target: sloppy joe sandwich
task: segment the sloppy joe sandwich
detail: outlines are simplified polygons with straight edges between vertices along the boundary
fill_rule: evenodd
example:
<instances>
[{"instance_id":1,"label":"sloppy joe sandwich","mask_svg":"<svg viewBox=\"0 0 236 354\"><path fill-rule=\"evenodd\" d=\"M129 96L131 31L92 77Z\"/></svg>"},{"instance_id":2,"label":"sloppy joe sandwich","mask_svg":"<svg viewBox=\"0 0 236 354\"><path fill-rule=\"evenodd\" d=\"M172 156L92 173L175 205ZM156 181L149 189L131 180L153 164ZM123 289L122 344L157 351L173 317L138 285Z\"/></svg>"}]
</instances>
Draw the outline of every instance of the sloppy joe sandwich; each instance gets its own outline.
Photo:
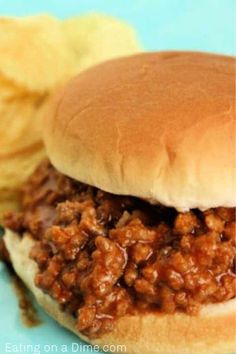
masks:
<instances>
[{"instance_id":1,"label":"sloppy joe sandwich","mask_svg":"<svg viewBox=\"0 0 236 354\"><path fill-rule=\"evenodd\" d=\"M164 52L141 54L106 62L83 72L69 83L53 100L45 118L44 138L48 159L42 162L21 189L21 212L10 212L5 215L5 242L16 272L31 290L42 307L60 323L91 343L101 345L105 344L126 345L126 353L139 354L143 353L176 354L230 353L235 350L236 309L235 290L235 212L236 202L235 167L235 63L233 57L193 52Z\"/></svg>"}]
</instances>

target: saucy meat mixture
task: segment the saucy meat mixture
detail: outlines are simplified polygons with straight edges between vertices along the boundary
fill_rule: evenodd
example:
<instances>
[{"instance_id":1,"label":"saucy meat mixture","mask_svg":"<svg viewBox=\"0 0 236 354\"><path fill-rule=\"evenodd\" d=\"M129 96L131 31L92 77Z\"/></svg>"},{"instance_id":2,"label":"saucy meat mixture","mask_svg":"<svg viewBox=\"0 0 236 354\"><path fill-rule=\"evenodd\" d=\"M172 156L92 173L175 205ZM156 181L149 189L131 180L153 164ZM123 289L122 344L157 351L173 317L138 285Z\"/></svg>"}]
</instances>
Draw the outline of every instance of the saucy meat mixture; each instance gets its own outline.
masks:
<instances>
[{"instance_id":1,"label":"saucy meat mixture","mask_svg":"<svg viewBox=\"0 0 236 354\"><path fill-rule=\"evenodd\" d=\"M221 302L235 297L235 269L234 265L235 251L235 208L218 208L205 211L193 210L183 213L178 212L174 209L161 206L154 206L138 198L114 195L76 181L59 173L48 161L44 161L24 185L22 191L22 212L5 214L5 226L22 234L27 230L37 241L29 256L38 264L38 273L35 278L35 284L59 303L63 310L67 311L77 318L77 329L88 336L95 337L113 329L115 319L128 313L136 313L140 311L158 311L166 313L173 313L177 310L192 314L196 314L202 304Z\"/></svg>"}]
</instances>

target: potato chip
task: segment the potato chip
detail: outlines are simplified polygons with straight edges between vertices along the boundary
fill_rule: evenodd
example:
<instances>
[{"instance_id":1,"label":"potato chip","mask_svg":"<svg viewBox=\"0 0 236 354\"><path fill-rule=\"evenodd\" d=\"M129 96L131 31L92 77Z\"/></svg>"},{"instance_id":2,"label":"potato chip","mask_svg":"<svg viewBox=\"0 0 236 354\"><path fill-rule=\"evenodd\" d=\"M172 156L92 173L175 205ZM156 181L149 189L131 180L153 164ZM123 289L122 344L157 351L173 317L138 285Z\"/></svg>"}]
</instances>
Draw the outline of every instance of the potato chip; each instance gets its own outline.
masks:
<instances>
[{"instance_id":1,"label":"potato chip","mask_svg":"<svg viewBox=\"0 0 236 354\"><path fill-rule=\"evenodd\" d=\"M18 154L13 154L5 158L0 158L0 190L17 190L20 186L28 177L34 170L35 168L46 155L42 142L38 142L22 151Z\"/></svg>"},{"instance_id":2,"label":"potato chip","mask_svg":"<svg viewBox=\"0 0 236 354\"><path fill-rule=\"evenodd\" d=\"M0 203L5 200L10 200L15 199L16 195L18 197L19 192L18 188L17 190L7 189L0 189Z\"/></svg>"},{"instance_id":3,"label":"potato chip","mask_svg":"<svg viewBox=\"0 0 236 354\"><path fill-rule=\"evenodd\" d=\"M26 93L24 89L11 80L6 79L4 76L0 75L0 106L3 101L18 97L23 97Z\"/></svg>"},{"instance_id":4,"label":"potato chip","mask_svg":"<svg viewBox=\"0 0 236 354\"><path fill-rule=\"evenodd\" d=\"M70 78L73 73L74 59L68 46L68 42L62 29L60 21L48 15L43 15L24 18L0 18L0 71L3 76L32 91L41 92L49 91L54 88L60 83Z\"/></svg>"},{"instance_id":5,"label":"potato chip","mask_svg":"<svg viewBox=\"0 0 236 354\"><path fill-rule=\"evenodd\" d=\"M133 28L124 22L116 19L112 17L100 14L91 14L80 17L74 17L64 21L63 26L71 46L77 58L77 62L76 71L78 72L90 66L111 58L129 55L140 51L140 46L136 37L136 34Z\"/></svg>"},{"instance_id":6,"label":"potato chip","mask_svg":"<svg viewBox=\"0 0 236 354\"><path fill-rule=\"evenodd\" d=\"M42 107L44 104L45 98L40 97L24 96L26 97L12 99L5 102L4 104L0 105L0 158L10 156L38 142L42 140L42 131L41 115Z\"/></svg>"},{"instance_id":7,"label":"potato chip","mask_svg":"<svg viewBox=\"0 0 236 354\"><path fill-rule=\"evenodd\" d=\"M3 216L6 211L15 211L19 210L20 205L19 204L19 199L18 199L15 194L15 198L9 199L5 199L1 200L0 198L0 226L2 221L3 220ZM0 193L1 195L1 190Z\"/></svg>"},{"instance_id":8,"label":"potato chip","mask_svg":"<svg viewBox=\"0 0 236 354\"><path fill-rule=\"evenodd\" d=\"M13 199L14 200L8 200L0 201L0 226L3 221L4 213L8 211L18 211L20 207L18 202Z\"/></svg>"}]
</instances>

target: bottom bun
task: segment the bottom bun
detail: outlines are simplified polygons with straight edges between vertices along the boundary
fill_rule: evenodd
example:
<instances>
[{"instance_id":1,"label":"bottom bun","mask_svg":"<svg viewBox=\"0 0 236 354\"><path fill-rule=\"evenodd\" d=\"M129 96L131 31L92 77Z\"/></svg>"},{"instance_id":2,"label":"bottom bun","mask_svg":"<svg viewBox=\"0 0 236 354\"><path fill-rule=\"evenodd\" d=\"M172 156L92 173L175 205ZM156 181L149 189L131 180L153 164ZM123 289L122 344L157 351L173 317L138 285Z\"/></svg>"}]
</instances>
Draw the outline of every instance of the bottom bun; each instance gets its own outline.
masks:
<instances>
[{"instance_id":1,"label":"bottom bun","mask_svg":"<svg viewBox=\"0 0 236 354\"><path fill-rule=\"evenodd\" d=\"M35 262L29 258L29 252L35 241L27 233L22 238L7 229L4 239L12 261L15 271L33 293L37 301L43 308L48 313L62 325L76 334L82 339L94 345L99 345L101 349L107 348L106 346L111 346L112 353L115 347L122 345L123 351L128 354L141 354L145 353L152 354L210 354L224 354L231 353L236 350L236 299L231 300L224 303L205 305L197 316L192 316L182 313L177 313L173 315L161 314L145 314L125 316L117 320L114 331L106 334L99 338L91 340L77 331L75 325L75 319L67 313L61 311L58 303L34 285L34 277L37 271L37 266Z\"/></svg>"}]
</instances>

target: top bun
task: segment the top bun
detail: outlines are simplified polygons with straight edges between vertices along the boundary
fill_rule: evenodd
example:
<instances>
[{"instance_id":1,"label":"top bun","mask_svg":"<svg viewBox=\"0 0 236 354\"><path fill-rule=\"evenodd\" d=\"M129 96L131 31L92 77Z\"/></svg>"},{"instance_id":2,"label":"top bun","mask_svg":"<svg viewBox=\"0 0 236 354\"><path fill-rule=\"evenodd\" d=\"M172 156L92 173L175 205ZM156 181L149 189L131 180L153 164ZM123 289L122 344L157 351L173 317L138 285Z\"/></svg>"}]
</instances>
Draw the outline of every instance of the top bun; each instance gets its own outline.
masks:
<instances>
[{"instance_id":1,"label":"top bun","mask_svg":"<svg viewBox=\"0 0 236 354\"><path fill-rule=\"evenodd\" d=\"M235 61L232 57L196 52L163 52L159 53L147 53L109 61L83 72L68 84L56 97L48 110L45 126L45 142L49 157L53 165L64 174L85 183L115 194L135 196L181 210L193 208L206 209L219 206L232 207L236 205L235 197L236 193L235 176L235 112L234 108L235 90Z\"/></svg>"}]
</instances>

